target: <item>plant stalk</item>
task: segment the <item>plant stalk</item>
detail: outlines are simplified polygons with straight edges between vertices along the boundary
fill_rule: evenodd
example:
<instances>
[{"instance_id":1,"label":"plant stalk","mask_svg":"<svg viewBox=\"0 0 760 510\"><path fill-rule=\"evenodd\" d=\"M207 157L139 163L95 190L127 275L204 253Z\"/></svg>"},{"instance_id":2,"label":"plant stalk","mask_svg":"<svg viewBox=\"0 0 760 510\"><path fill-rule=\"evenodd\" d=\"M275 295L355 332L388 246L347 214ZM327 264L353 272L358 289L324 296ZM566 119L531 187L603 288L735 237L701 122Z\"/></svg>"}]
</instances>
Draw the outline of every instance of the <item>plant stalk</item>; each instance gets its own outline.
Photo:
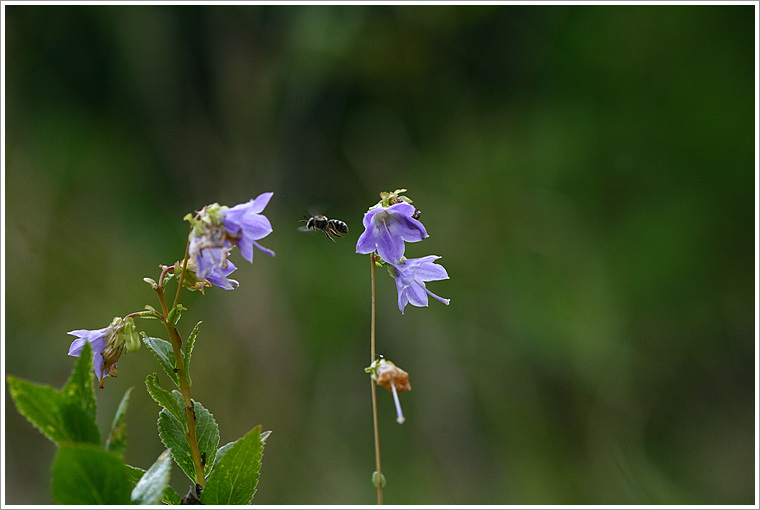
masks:
<instances>
[{"instance_id":1,"label":"plant stalk","mask_svg":"<svg viewBox=\"0 0 760 510\"><path fill-rule=\"evenodd\" d=\"M370 378L372 399L375 449L376 467L377 502L378 506L383 504L383 491L382 476L380 454L380 446L376 386L374 379ZM376 297L375 256L374 252L370 254L371 268L371 335L370 339L371 347L371 356L370 363L375 362L376 352Z\"/></svg>"},{"instance_id":2,"label":"plant stalk","mask_svg":"<svg viewBox=\"0 0 760 510\"><path fill-rule=\"evenodd\" d=\"M196 478L195 483L203 487L205 486L205 472L201 460L201 456L197 442L196 429L196 418L193 403L190 397L189 384L184 365L184 361L181 349L182 341L177 330L168 318L169 311L164 294L163 280L167 270L165 269L161 275L156 290L163 312L163 321L169 335L175 357L179 382L179 388L182 395L188 427L187 437L196 472ZM188 259L189 247L189 242L183 262L182 276L178 282L178 288L174 303L176 308Z\"/></svg>"}]
</instances>

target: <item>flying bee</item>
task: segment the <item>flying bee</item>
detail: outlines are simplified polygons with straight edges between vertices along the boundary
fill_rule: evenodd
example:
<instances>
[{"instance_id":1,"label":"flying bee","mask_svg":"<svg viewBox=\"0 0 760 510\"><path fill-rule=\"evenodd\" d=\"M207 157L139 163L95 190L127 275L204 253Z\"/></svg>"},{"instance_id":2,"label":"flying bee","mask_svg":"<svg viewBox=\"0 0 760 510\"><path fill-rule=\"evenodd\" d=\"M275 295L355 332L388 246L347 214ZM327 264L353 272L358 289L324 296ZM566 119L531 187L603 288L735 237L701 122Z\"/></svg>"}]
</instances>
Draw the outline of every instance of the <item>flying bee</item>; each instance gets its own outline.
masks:
<instances>
[{"instance_id":1,"label":"flying bee","mask_svg":"<svg viewBox=\"0 0 760 510\"><path fill-rule=\"evenodd\" d=\"M340 220L334 219L329 219L323 215L315 215L305 219L306 225L299 228L302 231L323 231L329 240L336 242L331 235L342 237L342 235L348 233L348 227L346 223Z\"/></svg>"}]
</instances>

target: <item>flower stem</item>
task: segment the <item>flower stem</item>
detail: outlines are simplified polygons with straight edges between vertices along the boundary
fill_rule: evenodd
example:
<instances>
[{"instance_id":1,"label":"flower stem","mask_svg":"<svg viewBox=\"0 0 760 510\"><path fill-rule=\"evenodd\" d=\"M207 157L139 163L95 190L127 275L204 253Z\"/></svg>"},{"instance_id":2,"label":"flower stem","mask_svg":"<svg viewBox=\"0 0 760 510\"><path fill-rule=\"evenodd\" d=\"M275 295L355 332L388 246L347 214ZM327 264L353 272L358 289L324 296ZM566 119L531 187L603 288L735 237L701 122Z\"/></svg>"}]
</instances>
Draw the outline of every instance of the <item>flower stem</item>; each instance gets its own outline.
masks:
<instances>
[{"instance_id":1,"label":"flower stem","mask_svg":"<svg viewBox=\"0 0 760 510\"><path fill-rule=\"evenodd\" d=\"M189 388L189 383L184 365L184 361L181 349L182 342L177 330L168 318L169 311L164 294L163 279L167 269L164 270L155 289L163 311L163 321L169 335L175 357L179 382L179 388L183 398L188 427L187 437L196 472L196 483L203 487L205 486L205 474L196 437L196 419L193 402L190 397ZM176 307L182 283L180 279L174 307ZM188 252L186 249L183 265L183 277L188 257Z\"/></svg>"},{"instance_id":2,"label":"flower stem","mask_svg":"<svg viewBox=\"0 0 760 510\"><path fill-rule=\"evenodd\" d=\"M376 382L370 377L373 412L374 436L376 465L377 505L383 505L383 495L382 490L383 487L380 454L380 446L378 416L376 388ZM370 363L374 362L376 355L375 345L376 335L376 299L375 256L374 252L370 254L371 268L371 335L370 339L371 347L371 356Z\"/></svg>"}]
</instances>

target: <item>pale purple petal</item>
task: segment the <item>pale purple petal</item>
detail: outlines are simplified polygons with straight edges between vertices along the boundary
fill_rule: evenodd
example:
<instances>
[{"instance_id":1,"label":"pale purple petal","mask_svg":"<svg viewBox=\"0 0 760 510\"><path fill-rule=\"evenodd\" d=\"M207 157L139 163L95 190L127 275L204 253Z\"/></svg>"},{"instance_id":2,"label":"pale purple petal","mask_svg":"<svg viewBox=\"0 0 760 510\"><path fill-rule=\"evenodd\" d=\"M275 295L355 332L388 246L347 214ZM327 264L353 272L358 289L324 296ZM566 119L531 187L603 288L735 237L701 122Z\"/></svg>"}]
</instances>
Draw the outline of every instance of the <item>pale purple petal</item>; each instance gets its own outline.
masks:
<instances>
[{"instance_id":1,"label":"pale purple petal","mask_svg":"<svg viewBox=\"0 0 760 510\"><path fill-rule=\"evenodd\" d=\"M240 283L235 280L226 277L238 268L231 262L228 259L226 268L214 267L211 273L206 278L210 283L225 290L232 290L238 287Z\"/></svg>"},{"instance_id":2,"label":"pale purple petal","mask_svg":"<svg viewBox=\"0 0 760 510\"><path fill-rule=\"evenodd\" d=\"M403 256L405 247L403 240L399 237L392 235L388 228L383 224L375 227L378 232L375 237L375 239L378 255L384 260L388 262L393 262L400 261Z\"/></svg>"},{"instance_id":3,"label":"pale purple petal","mask_svg":"<svg viewBox=\"0 0 760 510\"><path fill-rule=\"evenodd\" d=\"M81 355L81 352L86 342L86 340L80 337L73 341L71 345L69 350L68 355L78 357Z\"/></svg>"},{"instance_id":4,"label":"pale purple petal","mask_svg":"<svg viewBox=\"0 0 760 510\"><path fill-rule=\"evenodd\" d=\"M359 237L356 247L356 253L361 254L367 254L371 253L375 251L377 243L372 229L366 229Z\"/></svg>"}]
</instances>

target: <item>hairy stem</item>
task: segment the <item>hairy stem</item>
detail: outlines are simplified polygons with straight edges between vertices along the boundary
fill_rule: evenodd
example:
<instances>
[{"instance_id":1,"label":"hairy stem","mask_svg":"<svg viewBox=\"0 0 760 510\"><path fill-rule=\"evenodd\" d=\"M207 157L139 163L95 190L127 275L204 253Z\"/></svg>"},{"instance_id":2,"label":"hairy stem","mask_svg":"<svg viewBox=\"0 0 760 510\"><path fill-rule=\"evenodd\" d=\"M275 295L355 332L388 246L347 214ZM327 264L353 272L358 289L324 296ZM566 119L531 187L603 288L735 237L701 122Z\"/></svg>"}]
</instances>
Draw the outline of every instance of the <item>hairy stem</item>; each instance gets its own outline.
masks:
<instances>
[{"instance_id":1,"label":"hairy stem","mask_svg":"<svg viewBox=\"0 0 760 510\"><path fill-rule=\"evenodd\" d=\"M370 377L373 413L376 470L377 476L376 480L377 488L377 504L382 506L382 500L383 496L382 489L382 476L380 456L380 447L376 384L374 380ZM376 337L376 299L375 256L374 252L370 255L371 267L371 336L370 340L371 344L371 356L370 363L374 362L376 355L375 343Z\"/></svg>"}]
</instances>

